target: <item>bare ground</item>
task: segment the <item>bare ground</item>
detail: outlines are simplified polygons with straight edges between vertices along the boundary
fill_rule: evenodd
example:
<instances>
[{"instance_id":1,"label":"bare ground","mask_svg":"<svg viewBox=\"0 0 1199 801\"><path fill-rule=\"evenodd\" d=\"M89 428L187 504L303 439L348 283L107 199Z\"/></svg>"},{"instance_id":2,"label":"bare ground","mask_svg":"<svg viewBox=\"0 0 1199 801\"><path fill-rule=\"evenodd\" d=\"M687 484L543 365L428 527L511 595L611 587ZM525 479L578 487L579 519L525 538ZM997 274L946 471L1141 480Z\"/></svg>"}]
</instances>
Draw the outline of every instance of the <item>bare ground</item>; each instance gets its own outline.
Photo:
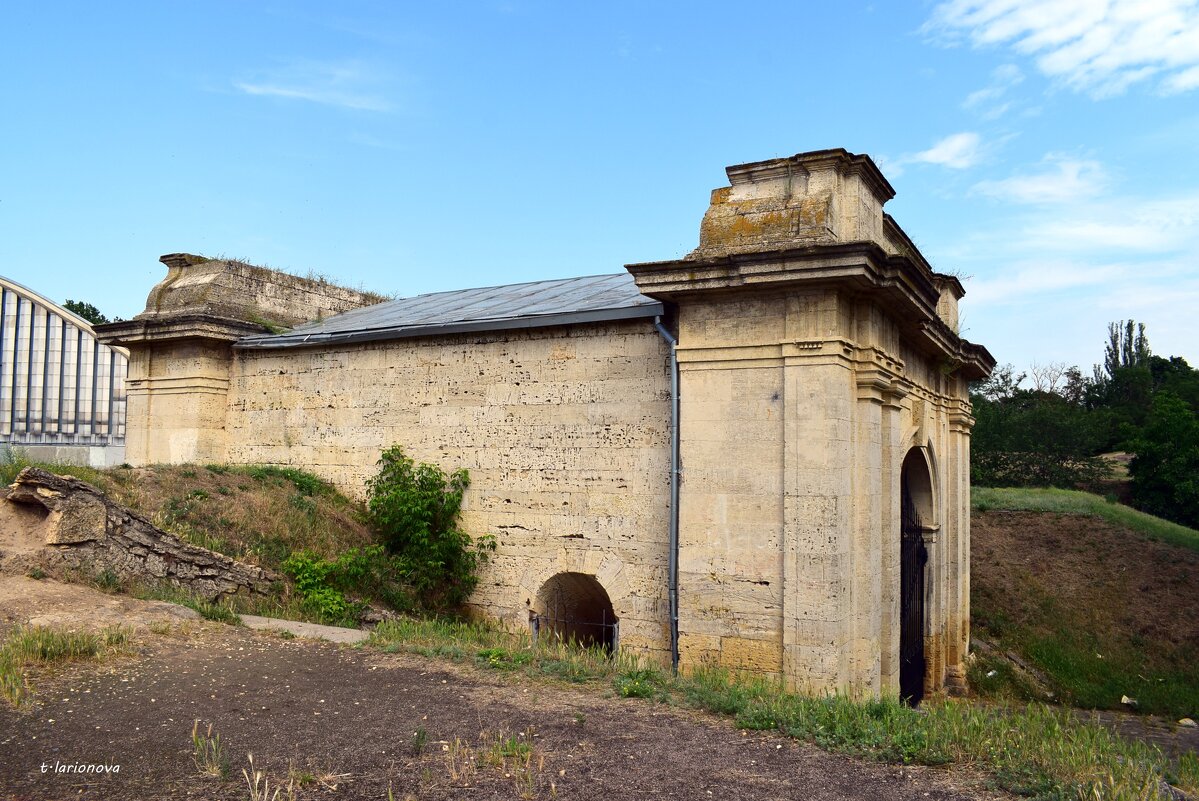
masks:
<instances>
[{"instance_id":1,"label":"bare ground","mask_svg":"<svg viewBox=\"0 0 1199 801\"><path fill-rule=\"evenodd\" d=\"M244 799L249 795L241 773L250 752L273 786L284 783L290 772L305 779L298 798L387 799L389 788L396 799L616 798L891 799L950 799L1002 797L983 789L980 778L967 772L879 765L832 754L775 735L738 732L725 720L639 701L400 656L207 624L184 636L146 634L138 638L137 653L97 665L74 665L39 679L36 703L24 712L0 707L0 786L8 799L115 799L176 798ZM195 720L212 724L232 769L227 780L201 775L193 759L192 727ZM119 772L101 777L54 773L54 764L119 764ZM527 769L512 759L494 760L498 742L532 743ZM414 752L414 733L423 729L428 738L420 755Z\"/></svg>"}]
</instances>

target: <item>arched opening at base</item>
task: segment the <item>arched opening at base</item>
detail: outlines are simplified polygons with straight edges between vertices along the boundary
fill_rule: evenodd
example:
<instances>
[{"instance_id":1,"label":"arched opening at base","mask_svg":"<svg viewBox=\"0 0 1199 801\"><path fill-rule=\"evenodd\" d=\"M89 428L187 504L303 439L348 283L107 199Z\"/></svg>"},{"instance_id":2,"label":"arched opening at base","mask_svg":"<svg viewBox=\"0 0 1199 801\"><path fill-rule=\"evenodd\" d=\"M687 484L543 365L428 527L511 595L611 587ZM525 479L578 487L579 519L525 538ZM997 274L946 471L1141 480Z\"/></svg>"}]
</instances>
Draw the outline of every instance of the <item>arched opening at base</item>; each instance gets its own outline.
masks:
<instances>
[{"instance_id":1,"label":"arched opening at base","mask_svg":"<svg viewBox=\"0 0 1199 801\"><path fill-rule=\"evenodd\" d=\"M925 648L925 635L927 624L925 601L926 569L928 553L924 540L924 528L932 513L932 485L928 465L919 448L913 448L903 461L901 478L900 621L900 696L902 701L912 706L918 705L924 696L926 667Z\"/></svg>"},{"instance_id":2,"label":"arched opening at base","mask_svg":"<svg viewBox=\"0 0 1199 801\"><path fill-rule=\"evenodd\" d=\"M595 576L565 571L550 578L537 593L537 604L531 620L536 637L552 637L564 642L571 642L588 648L600 648L611 654L617 648L619 627L610 598Z\"/></svg>"}]
</instances>

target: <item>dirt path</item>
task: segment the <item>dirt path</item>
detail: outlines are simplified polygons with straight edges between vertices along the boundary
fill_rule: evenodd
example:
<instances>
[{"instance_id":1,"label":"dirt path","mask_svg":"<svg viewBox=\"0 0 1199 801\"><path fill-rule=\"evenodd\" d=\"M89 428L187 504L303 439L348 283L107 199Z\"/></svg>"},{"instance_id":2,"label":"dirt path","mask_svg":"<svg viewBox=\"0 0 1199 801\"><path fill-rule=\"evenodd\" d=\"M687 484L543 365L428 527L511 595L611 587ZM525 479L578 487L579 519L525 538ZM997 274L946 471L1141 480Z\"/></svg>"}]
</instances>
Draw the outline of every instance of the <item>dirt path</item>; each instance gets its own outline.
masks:
<instances>
[{"instance_id":1,"label":"dirt path","mask_svg":"<svg viewBox=\"0 0 1199 801\"><path fill-rule=\"evenodd\" d=\"M0 796L12 799L247 799L242 773L248 751L275 786L292 773L305 780L297 798L387 799L390 786L396 799L640 799L911 799L922 801L1002 796L981 790L977 778L947 771L878 765L829 754L775 735L736 732L727 722L639 701L621 699L456 667L446 671L434 662L208 624L186 636L144 635L140 654L99 665L74 666L39 681L36 705L24 713L0 704ZM192 725L196 719L213 724L232 769L227 780L199 775L193 760ZM119 764L119 771L102 776L55 773L55 764ZM421 754L413 750L418 730L426 734ZM526 765L500 753L529 753Z\"/></svg>"}]
</instances>

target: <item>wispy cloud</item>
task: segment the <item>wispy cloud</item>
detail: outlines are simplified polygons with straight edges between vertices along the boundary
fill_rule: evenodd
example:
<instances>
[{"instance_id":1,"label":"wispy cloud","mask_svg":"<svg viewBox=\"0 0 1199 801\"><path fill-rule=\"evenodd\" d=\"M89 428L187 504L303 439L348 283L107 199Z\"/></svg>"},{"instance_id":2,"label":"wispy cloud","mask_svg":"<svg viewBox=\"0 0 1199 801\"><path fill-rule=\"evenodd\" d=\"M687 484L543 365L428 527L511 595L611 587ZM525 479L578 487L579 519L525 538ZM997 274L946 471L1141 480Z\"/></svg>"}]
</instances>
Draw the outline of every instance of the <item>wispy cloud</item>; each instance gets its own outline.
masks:
<instances>
[{"instance_id":1,"label":"wispy cloud","mask_svg":"<svg viewBox=\"0 0 1199 801\"><path fill-rule=\"evenodd\" d=\"M1083 204L1062 215L1038 219L1025 226L1021 239L1023 246L1045 251L1066 251L1078 254L1109 252L1115 250L1149 255L1199 250L1199 193L1172 197L1149 199L1127 197L1110 199L1101 203Z\"/></svg>"},{"instance_id":2,"label":"wispy cloud","mask_svg":"<svg viewBox=\"0 0 1199 801\"><path fill-rule=\"evenodd\" d=\"M1102 97L1121 93L1134 84L1156 78L1157 89L1166 95L1199 88L1199 7L1194 0L948 0L939 4L923 27L924 32L948 44L966 39L976 46L1009 45L1022 54L1033 57L1040 72L1076 90Z\"/></svg>"},{"instance_id":3,"label":"wispy cloud","mask_svg":"<svg viewBox=\"0 0 1199 801\"><path fill-rule=\"evenodd\" d=\"M1045 166L1038 171L1014 176L1000 180L990 180L977 183L974 187L975 192L1003 201L1022 204L1060 204L1094 199L1106 187L1108 180L1106 172L1099 161L1076 159L1056 154L1048 154L1043 161Z\"/></svg>"},{"instance_id":4,"label":"wispy cloud","mask_svg":"<svg viewBox=\"0 0 1199 801\"><path fill-rule=\"evenodd\" d=\"M303 101L349 109L379 112L388 112L394 110L394 104L385 94L386 76L357 60L333 62L304 61L265 71L233 82L235 87L246 94Z\"/></svg>"},{"instance_id":5,"label":"wispy cloud","mask_svg":"<svg viewBox=\"0 0 1199 801\"><path fill-rule=\"evenodd\" d=\"M981 137L975 132L963 132L947 136L935 143L931 148L917 153L903 160L904 161L939 165L955 169L964 169L975 165L981 157Z\"/></svg>"},{"instance_id":6,"label":"wispy cloud","mask_svg":"<svg viewBox=\"0 0 1199 801\"><path fill-rule=\"evenodd\" d=\"M1015 65L1007 64L997 67L992 73L991 80L987 86L969 94L962 104L962 108L977 112L986 120L994 120L1006 113L1013 105L1008 91L1025 80L1023 74Z\"/></svg>"},{"instance_id":7,"label":"wispy cloud","mask_svg":"<svg viewBox=\"0 0 1199 801\"><path fill-rule=\"evenodd\" d=\"M969 282L969 294L972 303L995 304L1044 294L1104 285L1128 276L1134 269L1131 265L1121 263L1101 265L1085 264L1065 259L1039 259L1032 262L1018 262L1002 276L984 280L976 279Z\"/></svg>"}]
</instances>

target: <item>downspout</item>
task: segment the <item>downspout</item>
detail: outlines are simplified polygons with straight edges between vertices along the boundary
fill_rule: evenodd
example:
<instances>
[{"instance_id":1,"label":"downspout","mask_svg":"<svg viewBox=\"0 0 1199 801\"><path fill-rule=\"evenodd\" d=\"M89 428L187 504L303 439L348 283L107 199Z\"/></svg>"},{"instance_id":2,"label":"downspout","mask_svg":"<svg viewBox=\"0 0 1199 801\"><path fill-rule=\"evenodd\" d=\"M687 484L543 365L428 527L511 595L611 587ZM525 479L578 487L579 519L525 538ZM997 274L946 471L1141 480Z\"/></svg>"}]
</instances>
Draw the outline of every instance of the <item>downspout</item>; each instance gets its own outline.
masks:
<instances>
[{"instance_id":1,"label":"downspout","mask_svg":"<svg viewBox=\"0 0 1199 801\"><path fill-rule=\"evenodd\" d=\"M677 338L662 325L661 317L657 315L654 319L654 326L670 347L671 394L671 439L670 510L668 556L668 594L670 629L670 642L672 671L677 675L679 663L679 613L678 590L679 540L680 435L679 412L680 405L679 386L679 369L677 355Z\"/></svg>"}]
</instances>

